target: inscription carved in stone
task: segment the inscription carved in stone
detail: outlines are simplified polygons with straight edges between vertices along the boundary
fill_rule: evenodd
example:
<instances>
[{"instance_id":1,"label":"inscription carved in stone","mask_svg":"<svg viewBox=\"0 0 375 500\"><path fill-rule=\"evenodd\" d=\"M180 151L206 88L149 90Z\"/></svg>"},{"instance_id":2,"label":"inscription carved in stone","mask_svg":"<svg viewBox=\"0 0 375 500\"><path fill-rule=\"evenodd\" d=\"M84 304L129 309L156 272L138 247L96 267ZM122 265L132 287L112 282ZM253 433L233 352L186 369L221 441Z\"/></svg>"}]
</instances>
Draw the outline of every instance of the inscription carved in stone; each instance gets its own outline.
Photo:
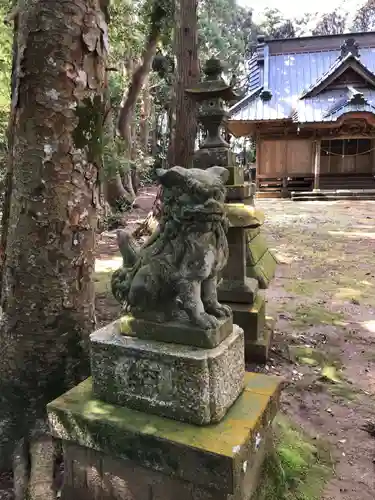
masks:
<instances>
[{"instance_id":1,"label":"inscription carved in stone","mask_svg":"<svg viewBox=\"0 0 375 500\"><path fill-rule=\"evenodd\" d=\"M162 370L159 364L148 360L142 363L140 360L135 358L123 358L118 361L115 371L115 375L118 383L124 388L124 391L136 394L142 392L143 397L162 399L170 399L173 395L173 387L171 371Z\"/></svg>"}]
</instances>

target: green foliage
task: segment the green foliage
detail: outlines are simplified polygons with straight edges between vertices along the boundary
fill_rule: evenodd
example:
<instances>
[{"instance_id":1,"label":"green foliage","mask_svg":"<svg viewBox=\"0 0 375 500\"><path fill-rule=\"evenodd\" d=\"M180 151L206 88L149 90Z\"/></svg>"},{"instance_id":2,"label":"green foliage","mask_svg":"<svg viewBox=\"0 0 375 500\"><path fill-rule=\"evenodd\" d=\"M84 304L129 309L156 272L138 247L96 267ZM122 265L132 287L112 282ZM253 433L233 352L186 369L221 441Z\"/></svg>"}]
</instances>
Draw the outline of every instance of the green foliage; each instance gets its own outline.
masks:
<instances>
[{"instance_id":1,"label":"green foliage","mask_svg":"<svg viewBox=\"0 0 375 500\"><path fill-rule=\"evenodd\" d=\"M110 178L114 176L118 172L121 174L127 172L131 167L131 163L127 153L126 147L124 141L118 137L114 137L112 141L106 141L103 150L103 159L105 167L105 171L104 174Z\"/></svg>"},{"instance_id":2,"label":"green foliage","mask_svg":"<svg viewBox=\"0 0 375 500\"><path fill-rule=\"evenodd\" d=\"M2 132L2 124L9 111L10 99L10 82L12 62L12 49L13 31L11 26L3 24L0 31L0 112L1 134ZM0 22L4 19L9 7L9 2L0 1ZM2 139L1 135L0 139Z\"/></svg>"},{"instance_id":3,"label":"green foliage","mask_svg":"<svg viewBox=\"0 0 375 500\"><path fill-rule=\"evenodd\" d=\"M333 11L333 12L323 15L320 19L315 27L312 32L313 35L325 35L340 34L344 33L347 29L347 19L348 17L346 13L342 13L338 11Z\"/></svg>"},{"instance_id":4,"label":"green foliage","mask_svg":"<svg viewBox=\"0 0 375 500\"><path fill-rule=\"evenodd\" d=\"M360 8L357 13L353 21L352 30L357 32L366 31L373 31L375 28L375 0L367 0Z\"/></svg>"},{"instance_id":5,"label":"green foliage","mask_svg":"<svg viewBox=\"0 0 375 500\"><path fill-rule=\"evenodd\" d=\"M264 465L261 484L255 500L319 500L325 483L332 473L333 466L330 454L319 440L313 440L298 430L284 417L278 417L275 422L275 451L266 458Z\"/></svg>"},{"instance_id":6,"label":"green foliage","mask_svg":"<svg viewBox=\"0 0 375 500\"><path fill-rule=\"evenodd\" d=\"M225 72L228 74L235 73L242 73L245 54L248 47L251 41L254 30L254 25L252 21L252 12L243 8L237 4L235 0L203 0L199 5L199 48L201 63L213 56L218 58L226 64Z\"/></svg>"},{"instance_id":7,"label":"green foliage","mask_svg":"<svg viewBox=\"0 0 375 500\"><path fill-rule=\"evenodd\" d=\"M144 25L143 21L140 17L141 2L129 0L111 0L110 9L110 16L111 20L109 28L110 55L109 60L110 64L118 65L124 62L125 57L131 54L140 54L144 41Z\"/></svg>"},{"instance_id":8,"label":"green foliage","mask_svg":"<svg viewBox=\"0 0 375 500\"><path fill-rule=\"evenodd\" d=\"M12 62L12 49L13 31L11 26L3 25L0 31L0 179L2 180L5 171L7 159L7 131L10 103L10 85ZM2 0L0 2L0 20L4 19L9 9L9 3Z\"/></svg>"}]
</instances>

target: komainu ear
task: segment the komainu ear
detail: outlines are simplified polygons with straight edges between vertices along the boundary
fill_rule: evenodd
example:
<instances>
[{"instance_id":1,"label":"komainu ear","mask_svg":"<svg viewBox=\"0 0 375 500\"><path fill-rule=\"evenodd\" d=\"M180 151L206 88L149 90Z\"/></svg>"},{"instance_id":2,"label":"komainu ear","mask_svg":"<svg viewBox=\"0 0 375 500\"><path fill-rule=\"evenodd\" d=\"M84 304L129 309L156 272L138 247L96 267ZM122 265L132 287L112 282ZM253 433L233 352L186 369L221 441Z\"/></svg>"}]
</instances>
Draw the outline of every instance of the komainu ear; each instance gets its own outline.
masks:
<instances>
[{"instance_id":1,"label":"komainu ear","mask_svg":"<svg viewBox=\"0 0 375 500\"><path fill-rule=\"evenodd\" d=\"M207 169L205 171L219 178L222 182L224 184L228 181L229 177L229 172L227 168L218 166L214 166Z\"/></svg>"},{"instance_id":2,"label":"komainu ear","mask_svg":"<svg viewBox=\"0 0 375 500\"><path fill-rule=\"evenodd\" d=\"M168 188L175 186L180 186L186 184L187 176L187 170L179 166L176 166L169 169L157 169L156 172L159 182L164 186Z\"/></svg>"}]
</instances>

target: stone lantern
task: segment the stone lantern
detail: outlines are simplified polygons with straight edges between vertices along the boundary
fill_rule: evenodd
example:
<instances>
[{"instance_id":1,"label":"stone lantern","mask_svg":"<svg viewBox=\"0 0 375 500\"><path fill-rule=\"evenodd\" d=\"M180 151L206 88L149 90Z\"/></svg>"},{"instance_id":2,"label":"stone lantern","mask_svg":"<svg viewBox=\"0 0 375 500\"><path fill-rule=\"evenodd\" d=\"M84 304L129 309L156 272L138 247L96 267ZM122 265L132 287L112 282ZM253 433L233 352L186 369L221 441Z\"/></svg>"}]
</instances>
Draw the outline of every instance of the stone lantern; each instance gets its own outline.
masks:
<instances>
[{"instance_id":1,"label":"stone lantern","mask_svg":"<svg viewBox=\"0 0 375 500\"><path fill-rule=\"evenodd\" d=\"M239 100L241 96L234 91L231 85L226 83L222 77L223 68L219 60L212 58L207 61L203 70L204 75L200 83L185 92L198 103L198 119L204 131L205 139L199 149L194 153L192 163L195 168L206 169L215 165L226 167L231 172L227 185L227 210L230 223L228 238L230 253L227 266L223 272L218 294L219 300L227 304L232 308L234 320L245 332L245 361L258 361L263 362L267 359L271 336L270 330L265 328L265 297L259 290L267 287L275 272L276 262L263 236L260 232L260 228L264 221L264 214L254 206L255 185L244 180L244 168L236 162L236 156L223 136L223 132L229 117L227 106Z\"/></svg>"}]
</instances>

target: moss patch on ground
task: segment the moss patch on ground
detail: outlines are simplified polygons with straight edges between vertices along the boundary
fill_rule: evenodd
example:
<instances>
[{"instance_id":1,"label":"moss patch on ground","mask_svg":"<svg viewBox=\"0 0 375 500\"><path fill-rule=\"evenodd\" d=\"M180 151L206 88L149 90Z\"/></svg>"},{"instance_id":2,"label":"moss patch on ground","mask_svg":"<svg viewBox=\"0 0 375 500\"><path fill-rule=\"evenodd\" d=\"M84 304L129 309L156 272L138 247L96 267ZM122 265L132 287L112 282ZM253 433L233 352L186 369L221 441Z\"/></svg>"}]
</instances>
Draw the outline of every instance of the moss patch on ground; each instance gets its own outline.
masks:
<instances>
[{"instance_id":1,"label":"moss patch on ground","mask_svg":"<svg viewBox=\"0 0 375 500\"><path fill-rule=\"evenodd\" d=\"M96 294L110 294L111 292L111 282L112 272L110 271L106 271L102 272L96 272L94 275L95 290Z\"/></svg>"},{"instance_id":2,"label":"moss patch on ground","mask_svg":"<svg viewBox=\"0 0 375 500\"><path fill-rule=\"evenodd\" d=\"M309 347L298 345L290 345L288 348L289 356L291 361L296 364L320 367L323 376L327 379L333 381L338 381L339 377L337 373L336 374L332 373L340 370L342 366L342 362L339 355L336 353L324 351L318 348Z\"/></svg>"},{"instance_id":3,"label":"moss patch on ground","mask_svg":"<svg viewBox=\"0 0 375 500\"><path fill-rule=\"evenodd\" d=\"M293 321L295 325L300 327L317 325L321 324L332 325L342 325L344 318L342 314L329 311L323 307L314 304L308 305L301 305L296 306L295 313L295 317Z\"/></svg>"},{"instance_id":4,"label":"moss patch on ground","mask_svg":"<svg viewBox=\"0 0 375 500\"><path fill-rule=\"evenodd\" d=\"M254 500L319 500L327 480L333 475L333 463L328 449L318 440L314 440L294 427L289 420L282 416L278 416L275 421L275 451L266 458L263 468L261 483Z\"/></svg>"}]
</instances>

